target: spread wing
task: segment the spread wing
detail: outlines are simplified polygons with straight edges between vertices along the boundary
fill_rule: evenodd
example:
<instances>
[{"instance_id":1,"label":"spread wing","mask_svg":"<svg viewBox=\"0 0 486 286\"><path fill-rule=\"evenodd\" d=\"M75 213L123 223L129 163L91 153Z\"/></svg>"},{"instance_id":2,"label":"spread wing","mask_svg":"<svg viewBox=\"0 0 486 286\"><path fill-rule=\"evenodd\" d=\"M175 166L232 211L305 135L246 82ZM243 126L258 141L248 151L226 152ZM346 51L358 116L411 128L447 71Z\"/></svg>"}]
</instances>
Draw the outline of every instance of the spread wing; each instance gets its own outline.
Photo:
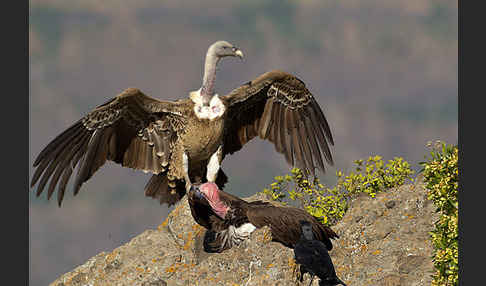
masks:
<instances>
[{"instance_id":1,"label":"spread wing","mask_svg":"<svg viewBox=\"0 0 486 286\"><path fill-rule=\"evenodd\" d=\"M247 212L247 217L252 224L258 228L260 228L266 225L271 227L273 239L280 242L286 246L292 248L298 241L301 235L301 231L300 220L308 220L312 225L313 232L315 239L323 242L329 251L333 248L331 240L339 237L332 229L322 224L311 215L304 210L292 207L278 207L269 205L257 204L252 205L251 202Z\"/></svg>"},{"instance_id":2,"label":"spread wing","mask_svg":"<svg viewBox=\"0 0 486 286\"><path fill-rule=\"evenodd\" d=\"M51 196L58 183L58 204L61 205L66 186L76 165L79 165L74 185L74 196L78 193L82 184L88 180L106 161L110 160L127 167L157 174L164 171L167 167L171 151L171 145L177 137L177 132L183 128L184 122L181 116L180 109L181 103L161 101L152 98L133 88L129 88L106 103L96 108L59 135L46 146L40 153L34 163L36 169L31 181L31 188L40 179L37 190L37 197L42 193L47 182L51 178L48 190L48 200Z\"/></svg>"},{"instance_id":3,"label":"spread wing","mask_svg":"<svg viewBox=\"0 0 486 286\"><path fill-rule=\"evenodd\" d=\"M303 82L293 75L279 71L272 71L261 75L254 80L235 89L229 94L221 98L227 107L227 121L224 140L224 155L233 153L241 149L245 143L257 136L263 139L267 139L274 144L276 151L284 155L288 164L295 166L315 176L315 167L325 172L323 157L331 165L334 164L328 144L334 145L329 125L320 107Z\"/></svg>"}]
</instances>

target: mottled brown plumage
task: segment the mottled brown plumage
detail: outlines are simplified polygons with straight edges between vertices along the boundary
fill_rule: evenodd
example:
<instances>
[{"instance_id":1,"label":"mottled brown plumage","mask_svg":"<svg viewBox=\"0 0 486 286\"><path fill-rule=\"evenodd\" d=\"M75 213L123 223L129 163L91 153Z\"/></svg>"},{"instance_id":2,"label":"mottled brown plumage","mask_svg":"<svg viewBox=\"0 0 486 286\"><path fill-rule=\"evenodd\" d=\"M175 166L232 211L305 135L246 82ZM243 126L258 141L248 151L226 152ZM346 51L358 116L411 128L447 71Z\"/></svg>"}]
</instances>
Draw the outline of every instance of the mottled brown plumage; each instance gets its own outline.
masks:
<instances>
[{"instance_id":1,"label":"mottled brown plumage","mask_svg":"<svg viewBox=\"0 0 486 286\"><path fill-rule=\"evenodd\" d=\"M188 201L191 209L191 213L196 222L207 229L205 236L204 247L207 252L221 252L235 245L232 241L232 235L229 230L230 226L236 229L247 223L259 228L266 226L270 226L273 241L277 241L288 247L293 248L301 236L300 220L306 220L311 223L315 239L323 242L329 251L333 248L331 240L339 237L332 229L322 224L318 220L303 209L292 207L279 207L267 202L259 201L248 202L221 190L214 184L209 182L201 185L195 184L188 195ZM213 206L221 203L228 208L226 213L223 218L214 210ZM213 192L218 194L213 196L207 192Z\"/></svg>"},{"instance_id":2,"label":"mottled brown plumage","mask_svg":"<svg viewBox=\"0 0 486 286\"><path fill-rule=\"evenodd\" d=\"M227 107L227 116L225 120L224 149L224 155L233 153L239 150L252 139L258 136L262 139L268 140L274 144L276 151L283 154L288 164L302 169L307 173L315 176L315 168L320 169L324 174L325 170L322 155L331 166L333 161L328 145L334 143L330 129L321 109L303 82L294 76L284 72L275 70L261 75L254 80L237 88L221 99Z\"/></svg>"}]
</instances>

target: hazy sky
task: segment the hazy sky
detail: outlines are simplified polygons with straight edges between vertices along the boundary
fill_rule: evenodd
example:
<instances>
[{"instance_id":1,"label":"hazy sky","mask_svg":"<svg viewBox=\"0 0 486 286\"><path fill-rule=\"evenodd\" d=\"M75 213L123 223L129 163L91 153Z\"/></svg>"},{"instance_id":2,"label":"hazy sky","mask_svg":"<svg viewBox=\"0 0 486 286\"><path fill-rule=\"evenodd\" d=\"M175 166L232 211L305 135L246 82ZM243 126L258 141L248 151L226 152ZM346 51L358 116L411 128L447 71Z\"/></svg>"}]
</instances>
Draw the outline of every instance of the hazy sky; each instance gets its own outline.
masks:
<instances>
[{"instance_id":1,"label":"hazy sky","mask_svg":"<svg viewBox=\"0 0 486 286\"><path fill-rule=\"evenodd\" d=\"M295 74L304 81L321 106L329 122L336 145L331 149L336 165L328 169L323 181L333 184L335 170L349 170L353 160L373 155L382 155L386 161L396 156L404 157L416 168L427 152L426 141L439 139L457 144L457 66L457 1L394 0L274 1L233 1L213 0L198 4L188 1L133 1L120 5L119 1L82 1L30 0L29 25L30 86L29 165L48 142L90 110L128 87L137 87L150 96L162 99L183 98L200 87L204 58L208 45L217 40L227 40L240 47L247 56L243 62L231 59L222 62L216 81L217 92L223 94L269 70L280 69ZM143 188L150 175L106 163L82 188L78 196L73 198L70 183L61 209L54 200L47 202L45 194L38 198L31 191L29 224L30 236L30 285L45 285L100 252L114 249L148 228L154 228L166 218L169 209L144 196ZM240 196L249 196L271 183L273 176L284 174L288 169L283 156L276 153L270 143L255 139L239 152L225 159L223 167L230 180L226 190Z\"/></svg>"}]
</instances>

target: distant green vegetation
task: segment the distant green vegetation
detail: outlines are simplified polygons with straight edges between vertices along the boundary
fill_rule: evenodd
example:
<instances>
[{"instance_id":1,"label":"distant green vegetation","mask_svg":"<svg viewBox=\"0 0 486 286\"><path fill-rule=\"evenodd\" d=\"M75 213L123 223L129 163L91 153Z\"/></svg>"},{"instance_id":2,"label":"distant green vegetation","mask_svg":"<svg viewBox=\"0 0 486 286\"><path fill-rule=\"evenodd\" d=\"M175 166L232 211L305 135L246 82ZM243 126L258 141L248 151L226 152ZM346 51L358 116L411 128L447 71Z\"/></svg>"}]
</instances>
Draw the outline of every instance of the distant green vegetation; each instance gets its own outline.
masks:
<instances>
[{"instance_id":1,"label":"distant green vegetation","mask_svg":"<svg viewBox=\"0 0 486 286\"><path fill-rule=\"evenodd\" d=\"M438 142L432 149L429 157L426 162L422 162L424 179L428 193L428 198L433 201L440 215L439 219L435 224L435 229L431 232L432 242L435 249L433 259L436 271L432 285L458 285L458 185L458 150L457 146L447 145L442 142Z\"/></svg>"},{"instance_id":2,"label":"distant green vegetation","mask_svg":"<svg viewBox=\"0 0 486 286\"><path fill-rule=\"evenodd\" d=\"M385 164L381 156L372 156L365 160L355 160L356 168L347 175L340 171L336 172L337 182L333 188L329 188L320 183L318 178L311 182L306 178L301 170L297 168L292 169L291 174L274 177L275 181L271 183L270 188L266 188L262 191L274 200L287 203L284 199L288 199L292 201L296 201L311 214L323 223L327 225L333 225L341 220L348 208L348 204L352 198L361 193L365 193L374 198L376 194L402 185L407 181L412 181L411 175L415 172L410 168L410 164L402 158L397 157Z\"/></svg>"}]
</instances>

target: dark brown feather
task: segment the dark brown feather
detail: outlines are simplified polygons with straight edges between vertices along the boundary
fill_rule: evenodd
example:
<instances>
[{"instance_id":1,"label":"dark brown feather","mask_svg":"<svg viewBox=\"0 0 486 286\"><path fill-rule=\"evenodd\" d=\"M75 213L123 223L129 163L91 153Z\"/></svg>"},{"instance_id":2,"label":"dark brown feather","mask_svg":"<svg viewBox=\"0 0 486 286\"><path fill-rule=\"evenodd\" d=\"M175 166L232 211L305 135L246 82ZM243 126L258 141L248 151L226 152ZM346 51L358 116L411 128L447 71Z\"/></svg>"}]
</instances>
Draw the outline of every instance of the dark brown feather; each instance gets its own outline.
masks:
<instances>
[{"instance_id":1,"label":"dark brown feather","mask_svg":"<svg viewBox=\"0 0 486 286\"><path fill-rule=\"evenodd\" d=\"M284 127L285 135L284 140L285 138L285 151L286 149L285 155L287 163L291 166L294 166L294 160L292 142L292 128L291 117L290 113L293 112L288 108L285 109L284 118Z\"/></svg>"},{"instance_id":2,"label":"dark brown feather","mask_svg":"<svg viewBox=\"0 0 486 286\"><path fill-rule=\"evenodd\" d=\"M59 144L61 144L66 141L67 136L68 137L72 138L74 132L79 132L79 130L83 129L82 122L82 120L79 120L66 130L59 135L46 146L39 154L34 162L33 166L35 167L42 161L47 154L51 154L53 149L57 148Z\"/></svg>"},{"instance_id":3,"label":"dark brown feather","mask_svg":"<svg viewBox=\"0 0 486 286\"><path fill-rule=\"evenodd\" d=\"M323 172L325 172L325 168L322 160L320 151L316 139L316 133L310 118L308 112L303 113L304 118L304 122L306 129L306 131L309 136L309 146L312 151L314 159L316 160L318 168Z\"/></svg>"},{"instance_id":4,"label":"dark brown feather","mask_svg":"<svg viewBox=\"0 0 486 286\"><path fill-rule=\"evenodd\" d=\"M269 134L269 130L272 123L272 117L273 99L268 99L265 104L264 111L261 117L261 121L259 128L259 135L261 139L265 139L267 138Z\"/></svg>"},{"instance_id":5,"label":"dark brown feather","mask_svg":"<svg viewBox=\"0 0 486 286\"><path fill-rule=\"evenodd\" d=\"M73 136L75 138L63 143L59 143L58 147L54 153L50 156L45 157L44 160L50 160L49 167L45 171L41 180L38 185L38 189L36 195L39 196L42 192L47 182L54 171L58 165L71 150L76 143L79 139L79 137L75 137L83 130L79 130L78 132L75 132Z\"/></svg>"},{"instance_id":6,"label":"dark brown feather","mask_svg":"<svg viewBox=\"0 0 486 286\"><path fill-rule=\"evenodd\" d=\"M61 154L57 156L56 157L53 161L50 161L49 167L45 170L44 174L38 185L36 196L39 196L43 191L44 187L51 175L58 165L58 164L61 160L61 156L69 150L65 147L67 146L62 146Z\"/></svg>"},{"instance_id":7,"label":"dark brown feather","mask_svg":"<svg viewBox=\"0 0 486 286\"><path fill-rule=\"evenodd\" d=\"M317 116L317 112L312 108L308 109L312 119L315 133L316 133L317 137L321 150L322 154L323 153L326 160L330 165L333 165L333 162L329 147L327 143L327 141L320 126L320 122Z\"/></svg>"},{"instance_id":8,"label":"dark brown feather","mask_svg":"<svg viewBox=\"0 0 486 286\"><path fill-rule=\"evenodd\" d=\"M256 126L256 122L259 121L258 136L273 143L277 152L284 154L287 164L301 168L306 174L311 173L314 177L316 167L323 172L325 171L322 156L332 165L332 157L329 149L328 142L333 143L329 126L322 111L312 95L301 80L290 74L279 71L272 71L261 75L254 80L231 91L228 95L221 97L227 108L227 119L225 129L223 157L227 154L231 154L239 150L253 138L253 128L249 128L248 125ZM307 110L311 111L310 115L306 114Z\"/></svg>"},{"instance_id":9,"label":"dark brown feather","mask_svg":"<svg viewBox=\"0 0 486 286\"><path fill-rule=\"evenodd\" d=\"M64 154L60 157L62 157L62 163L57 167L56 172L51 179L50 185L49 186L47 198L50 199L61 175L64 172L66 167L69 167L70 162L77 152L85 145L89 138L89 133L86 133L76 141L74 142L73 146L68 149L66 149L70 152L68 154Z\"/></svg>"},{"instance_id":10,"label":"dark brown feather","mask_svg":"<svg viewBox=\"0 0 486 286\"><path fill-rule=\"evenodd\" d=\"M278 123L279 131L279 139L278 139L280 147L281 147L281 154L282 152L285 156L287 161L288 158L287 158L286 139L285 119L286 106L281 106L279 114L279 125Z\"/></svg>"},{"instance_id":11,"label":"dark brown feather","mask_svg":"<svg viewBox=\"0 0 486 286\"><path fill-rule=\"evenodd\" d=\"M159 200L160 204L164 204L165 203L171 206L178 202L186 193L184 181L180 180L170 181L169 180L166 173L161 173L157 175L154 174L147 183L144 189L146 196ZM169 186L173 183L173 188ZM175 191L172 193L173 189Z\"/></svg>"},{"instance_id":12,"label":"dark brown feather","mask_svg":"<svg viewBox=\"0 0 486 286\"><path fill-rule=\"evenodd\" d=\"M70 133L71 137L70 137L65 141L59 141L51 146L48 145L45 150L49 148L49 153L45 153L41 156L39 155L38 159L40 164L35 171L31 181L31 187L34 186L39 178L51 161L56 159L60 153L66 146L67 142L81 133L84 129L78 127L77 129L73 129ZM57 140L60 136L54 140ZM64 135L64 140L66 137Z\"/></svg>"},{"instance_id":13,"label":"dark brown feather","mask_svg":"<svg viewBox=\"0 0 486 286\"><path fill-rule=\"evenodd\" d=\"M319 121L322 123L322 127L326 136L326 137L329 141L331 145L334 145L334 143L331 131L328 123L324 115L322 110L314 98L312 101L312 107L318 114L321 120Z\"/></svg>"},{"instance_id":14,"label":"dark brown feather","mask_svg":"<svg viewBox=\"0 0 486 286\"><path fill-rule=\"evenodd\" d=\"M87 149L86 153L82 159L74 185L74 196L79 192L81 186L90 176L91 169L91 165L95 159L96 152L99 146L99 142L102 134L102 130L95 130L88 143Z\"/></svg>"},{"instance_id":15,"label":"dark brown feather","mask_svg":"<svg viewBox=\"0 0 486 286\"><path fill-rule=\"evenodd\" d=\"M260 117L259 117L256 115L255 114L256 118L253 124L253 129L257 132L256 136L259 136L259 131L260 121Z\"/></svg>"},{"instance_id":16,"label":"dark brown feather","mask_svg":"<svg viewBox=\"0 0 486 286\"><path fill-rule=\"evenodd\" d=\"M282 153L283 148L281 143L280 136L280 124L281 124L280 120L281 108L282 107L280 104L276 103L274 109L273 115L274 119L272 126L273 137L275 148L277 152Z\"/></svg>"},{"instance_id":17,"label":"dark brown feather","mask_svg":"<svg viewBox=\"0 0 486 286\"><path fill-rule=\"evenodd\" d=\"M314 178L315 176L315 166L313 160L311 151L308 142L310 140L311 134L307 134L305 123L305 118L303 114L298 113L299 118L298 122L299 126L298 130L299 130L300 137L301 139L299 143L303 152L305 160L306 160L307 169Z\"/></svg>"},{"instance_id":18,"label":"dark brown feather","mask_svg":"<svg viewBox=\"0 0 486 286\"><path fill-rule=\"evenodd\" d=\"M160 101L146 96L138 90L132 88L126 90L95 109L79 120L52 140L39 154L34 162L35 171L31 181L33 187L40 180L37 191L38 195L42 192L48 180L51 179L48 191L48 199L52 196L56 185L59 185L58 200L60 206L66 187L74 168L79 167L73 186L74 194L78 193L81 186L87 180L108 160L131 168L148 170L154 173L158 173L163 169L160 165L162 159L157 156L154 148L161 149L162 141L159 132L154 130L154 122L166 124L168 128L172 126L170 122L181 116L181 108L191 100L172 102ZM149 142L143 141L138 137L138 129L151 139ZM176 131L166 129L170 135L177 137ZM179 127L183 125L182 121L178 120Z\"/></svg>"},{"instance_id":19,"label":"dark brown feather","mask_svg":"<svg viewBox=\"0 0 486 286\"><path fill-rule=\"evenodd\" d=\"M230 224L237 228L243 224L248 222L258 228L269 226L272 233L272 239L283 244L288 247L293 248L301 236L300 220L308 220L312 225L315 238L325 243L328 249L332 250L332 243L330 239L334 239L339 237L332 229L322 224L305 210L292 207L281 207L275 206L268 202L259 201L247 202L235 196L223 191L219 190L219 198L223 202L230 208L224 220L216 215L208 202L204 197L196 196L195 190L191 190L188 195L188 201L191 209L191 213L196 222L207 229L208 233L205 237L205 250L211 252L221 252L228 248L228 244L223 244L223 238L228 235L227 230Z\"/></svg>"},{"instance_id":20,"label":"dark brown feather","mask_svg":"<svg viewBox=\"0 0 486 286\"><path fill-rule=\"evenodd\" d=\"M330 251L333 247L330 239L340 238L332 229L322 224L314 217L304 210L302 209L291 207L285 207L254 205L249 204L247 212L249 222L259 228L267 225L271 228L273 240L281 243L288 247L293 248L295 244L299 239L301 234L300 224L300 220L306 220L311 222L315 238L323 242Z\"/></svg>"},{"instance_id":21,"label":"dark brown feather","mask_svg":"<svg viewBox=\"0 0 486 286\"><path fill-rule=\"evenodd\" d=\"M89 139L89 136L84 142L82 147L77 151L73 161L72 162L65 170L62 177L58 190L58 205L60 208L63 199L66 187L71 175L73 172L75 167L78 163L84 154L85 154L83 150L85 150L86 147Z\"/></svg>"},{"instance_id":22,"label":"dark brown feather","mask_svg":"<svg viewBox=\"0 0 486 286\"><path fill-rule=\"evenodd\" d=\"M139 149L137 153L139 154L137 157L136 165L135 165L137 169L139 169L144 170L146 166L146 155L148 150L147 149L149 148L146 141L141 141L139 144Z\"/></svg>"},{"instance_id":23,"label":"dark brown feather","mask_svg":"<svg viewBox=\"0 0 486 286\"><path fill-rule=\"evenodd\" d=\"M295 157L294 158L294 165L295 165L302 170L306 170L306 166L299 141L298 120L297 122L295 118L297 113L293 110L290 114L290 120L292 128L291 129L292 146L294 153Z\"/></svg>"}]
</instances>

